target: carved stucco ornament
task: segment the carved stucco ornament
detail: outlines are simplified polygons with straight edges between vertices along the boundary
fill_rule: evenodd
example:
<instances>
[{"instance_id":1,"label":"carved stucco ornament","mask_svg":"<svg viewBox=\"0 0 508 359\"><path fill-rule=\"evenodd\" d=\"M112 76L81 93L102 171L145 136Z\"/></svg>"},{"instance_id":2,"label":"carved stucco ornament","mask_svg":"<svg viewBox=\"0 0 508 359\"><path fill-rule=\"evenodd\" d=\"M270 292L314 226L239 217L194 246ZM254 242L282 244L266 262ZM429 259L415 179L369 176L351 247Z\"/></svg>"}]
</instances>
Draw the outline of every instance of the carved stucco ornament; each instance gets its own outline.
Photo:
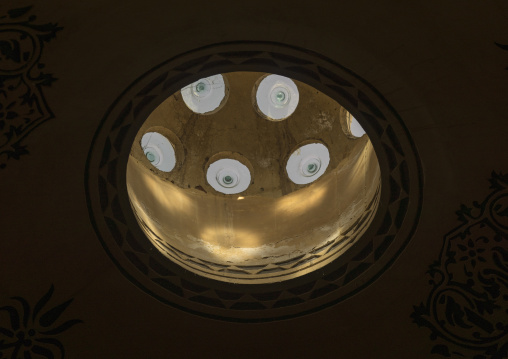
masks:
<instances>
[{"instance_id":1,"label":"carved stucco ornament","mask_svg":"<svg viewBox=\"0 0 508 359\"><path fill-rule=\"evenodd\" d=\"M436 342L431 352L448 357L463 357L471 352L477 352L473 359L495 359L506 358L508 354L508 175L493 172L490 180L492 192L481 202L473 202L472 206L462 205L457 214L462 224L444 236L444 243L439 259L430 266L429 272L432 289L425 303L415 306L411 316L417 325L429 328L431 332L431 340Z\"/></svg>"},{"instance_id":2,"label":"carved stucco ornament","mask_svg":"<svg viewBox=\"0 0 508 359\"><path fill-rule=\"evenodd\" d=\"M40 62L41 57L45 44L54 38L57 32L62 29L56 23L36 24L36 15L27 16L32 7L26 7L9 10L5 15L0 14L0 169L6 168L6 161L13 159L19 160L20 156L28 154L27 146L23 144L24 140L33 130L46 121L54 118L54 114L49 107L43 95L43 87L49 87L56 80L53 75L43 71L45 65Z\"/></svg>"}]
</instances>

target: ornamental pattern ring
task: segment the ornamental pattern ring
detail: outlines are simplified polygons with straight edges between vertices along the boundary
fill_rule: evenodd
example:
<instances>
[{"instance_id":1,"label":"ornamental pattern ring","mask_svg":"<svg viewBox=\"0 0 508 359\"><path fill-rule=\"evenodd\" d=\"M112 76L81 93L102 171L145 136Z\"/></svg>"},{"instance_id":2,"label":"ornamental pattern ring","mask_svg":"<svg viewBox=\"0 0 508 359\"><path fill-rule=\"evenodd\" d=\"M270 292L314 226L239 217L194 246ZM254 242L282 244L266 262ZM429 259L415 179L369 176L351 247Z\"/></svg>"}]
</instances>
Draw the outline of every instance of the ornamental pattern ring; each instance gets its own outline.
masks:
<instances>
[{"instance_id":1,"label":"ornamental pattern ring","mask_svg":"<svg viewBox=\"0 0 508 359\"><path fill-rule=\"evenodd\" d=\"M408 131L395 111L372 86L348 69L318 54L302 49L274 43L256 42L238 42L213 45L177 56L155 67L134 81L109 108L96 133L89 152L85 177L86 195L91 221L103 246L120 270L136 285L155 298L174 307L196 314L218 319L247 322L271 321L306 314L337 303L365 288L384 272L401 252L411 237L417 225L422 197L422 172L416 149ZM279 283L249 285L220 282L193 274L171 261L153 247L139 226L131 209L126 188L126 166L131 147L137 132L147 117L161 102L184 86L203 77L235 71L254 71L279 74L307 83L335 100L349 111L364 127L375 149L381 169L381 190L378 209L368 229L346 253L317 271ZM365 224L360 221L353 225L359 227Z\"/></svg>"}]
</instances>

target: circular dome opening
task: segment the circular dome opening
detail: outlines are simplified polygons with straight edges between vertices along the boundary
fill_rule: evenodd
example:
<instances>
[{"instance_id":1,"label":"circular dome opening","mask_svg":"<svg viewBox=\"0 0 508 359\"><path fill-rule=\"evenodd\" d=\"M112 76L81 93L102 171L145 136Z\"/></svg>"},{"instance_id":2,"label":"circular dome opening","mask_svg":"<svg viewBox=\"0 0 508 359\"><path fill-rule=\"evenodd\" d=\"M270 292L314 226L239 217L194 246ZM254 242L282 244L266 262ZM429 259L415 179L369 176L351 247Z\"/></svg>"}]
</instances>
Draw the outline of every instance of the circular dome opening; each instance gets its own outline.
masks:
<instances>
[{"instance_id":1,"label":"circular dome opening","mask_svg":"<svg viewBox=\"0 0 508 359\"><path fill-rule=\"evenodd\" d=\"M298 88L293 80L283 76L270 74L272 75L263 75L256 83L253 90L255 94L253 97L254 99L254 105L260 116L272 121L280 121L285 119L292 115L296 109L299 101L299 95Z\"/></svg>"},{"instance_id":2,"label":"circular dome opening","mask_svg":"<svg viewBox=\"0 0 508 359\"><path fill-rule=\"evenodd\" d=\"M224 158L215 161L208 166L206 176L208 184L214 188L217 191L224 194L236 194L245 191L249 186L251 182L251 173L247 166L237 160L229 158ZM245 158L242 162L246 162Z\"/></svg>"},{"instance_id":3,"label":"circular dome opening","mask_svg":"<svg viewBox=\"0 0 508 359\"><path fill-rule=\"evenodd\" d=\"M301 276L321 268L345 253L358 241L374 217L378 204L381 184L379 163L368 136L352 139L342 126L349 114L340 104L307 84L287 78L283 84L293 83L297 92L290 86L283 90L280 82L270 85L272 91L264 92L266 103L273 107L295 105L291 112L285 111L285 121L267 121L264 114L252 110L252 91L261 87L262 80L274 75L251 72L227 73L229 88L228 101L215 112L206 114L206 121L183 102L184 91L171 95L153 111L139 130L138 138L155 128L174 135L176 166L169 173L153 171L153 164L137 141L133 144L127 166L127 188L131 205L140 226L153 245L167 258L190 271L207 278L232 283L258 284L278 282ZM184 88L195 88L199 93L206 92L206 86L198 81Z\"/></svg>"},{"instance_id":4,"label":"circular dome opening","mask_svg":"<svg viewBox=\"0 0 508 359\"><path fill-rule=\"evenodd\" d=\"M330 161L330 156L327 147L321 143L312 143L300 147L291 154L286 166L286 170L291 181L296 184L308 184L313 182L324 174Z\"/></svg>"},{"instance_id":5,"label":"circular dome opening","mask_svg":"<svg viewBox=\"0 0 508 359\"><path fill-rule=\"evenodd\" d=\"M219 110L226 103L229 90L227 84L227 80L220 74L218 74L213 76L202 78L195 82L181 89L180 93L184 102L190 110L198 114L211 114Z\"/></svg>"},{"instance_id":6,"label":"circular dome opening","mask_svg":"<svg viewBox=\"0 0 508 359\"><path fill-rule=\"evenodd\" d=\"M342 109L341 118L341 124L344 132L349 138L354 139L360 138L366 134L365 130L363 128L357 120L348 112L344 109Z\"/></svg>"},{"instance_id":7,"label":"circular dome opening","mask_svg":"<svg viewBox=\"0 0 508 359\"><path fill-rule=\"evenodd\" d=\"M168 139L158 132L146 132L141 139L141 146L145 155L147 160L155 167L161 171L166 172L170 172L175 167L176 161L176 156L173 144Z\"/></svg>"}]
</instances>

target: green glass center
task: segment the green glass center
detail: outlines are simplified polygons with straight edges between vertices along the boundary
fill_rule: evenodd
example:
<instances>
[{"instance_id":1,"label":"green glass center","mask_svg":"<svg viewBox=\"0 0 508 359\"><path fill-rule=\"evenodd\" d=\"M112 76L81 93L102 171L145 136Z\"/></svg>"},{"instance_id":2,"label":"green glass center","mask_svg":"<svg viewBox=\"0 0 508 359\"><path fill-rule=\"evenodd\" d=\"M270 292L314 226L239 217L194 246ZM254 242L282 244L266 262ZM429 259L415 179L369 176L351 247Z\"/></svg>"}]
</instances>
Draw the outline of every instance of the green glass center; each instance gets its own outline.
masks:
<instances>
[{"instance_id":1,"label":"green glass center","mask_svg":"<svg viewBox=\"0 0 508 359\"><path fill-rule=\"evenodd\" d=\"M312 163L307 166L307 169L309 173L314 173L316 172L318 168L317 164L313 163Z\"/></svg>"},{"instance_id":2,"label":"green glass center","mask_svg":"<svg viewBox=\"0 0 508 359\"><path fill-rule=\"evenodd\" d=\"M201 82L196 85L196 90L197 92L201 92L205 91L206 87L207 86L203 83Z\"/></svg>"},{"instance_id":3,"label":"green glass center","mask_svg":"<svg viewBox=\"0 0 508 359\"><path fill-rule=\"evenodd\" d=\"M226 184L231 184L233 182L233 178L230 176L228 175L223 178L223 182Z\"/></svg>"},{"instance_id":4,"label":"green glass center","mask_svg":"<svg viewBox=\"0 0 508 359\"><path fill-rule=\"evenodd\" d=\"M284 93L281 91L279 91L276 95L277 102L278 101L280 102L284 101L285 97L286 97Z\"/></svg>"},{"instance_id":5,"label":"green glass center","mask_svg":"<svg viewBox=\"0 0 508 359\"><path fill-rule=\"evenodd\" d=\"M146 154L145 154L147 158L150 162L154 162L156 158L155 154L151 152L146 152Z\"/></svg>"}]
</instances>

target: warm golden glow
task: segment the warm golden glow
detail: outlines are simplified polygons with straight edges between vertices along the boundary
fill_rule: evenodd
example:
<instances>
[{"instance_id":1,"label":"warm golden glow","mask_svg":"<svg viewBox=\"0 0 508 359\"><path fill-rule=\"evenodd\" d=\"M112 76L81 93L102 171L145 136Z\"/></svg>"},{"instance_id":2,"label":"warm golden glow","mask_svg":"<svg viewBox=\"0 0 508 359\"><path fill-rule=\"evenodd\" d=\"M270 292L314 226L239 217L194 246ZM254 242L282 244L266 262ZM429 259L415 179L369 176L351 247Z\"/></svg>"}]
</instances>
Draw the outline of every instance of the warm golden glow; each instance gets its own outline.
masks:
<instances>
[{"instance_id":1,"label":"warm golden glow","mask_svg":"<svg viewBox=\"0 0 508 359\"><path fill-rule=\"evenodd\" d=\"M140 172L138 178L138 184L136 184L129 182L127 187L131 201L137 198L137 192L133 190L133 186L139 186L145 189L143 199L143 201L152 203L157 208L161 208L170 216L176 214L182 214L189 215L192 210L193 203L186 192L168 183L161 182L159 178L155 176L150 172ZM128 167L128 172L134 164L129 160Z\"/></svg>"},{"instance_id":2,"label":"warm golden glow","mask_svg":"<svg viewBox=\"0 0 508 359\"><path fill-rule=\"evenodd\" d=\"M312 187L305 190L294 192L283 197L278 198L273 209L273 214L277 216L298 216L311 211L322 204L329 189L330 188L321 186L319 187Z\"/></svg>"},{"instance_id":3,"label":"warm golden glow","mask_svg":"<svg viewBox=\"0 0 508 359\"><path fill-rule=\"evenodd\" d=\"M275 123L259 117L255 111L245 113L243 104L249 103L253 84L261 74L247 73L237 77L227 74L230 91L228 102L219 112L207 115L206 122L191 114L176 93L152 113L140 131L133 145L127 168L127 187L132 207L147 236L158 250L173 261L194 273L219 280L237 283L269 283L294 278L321 267L343 254L364 232L375 214L380 186L380 170L374 150L367 136L357 139L346 137L338 117L345 112L334 110L338 106L334 101L306 85L296 82L303 99L312 100L306 109L297 111L287 120ZM229 195L218 192L208 184L206 176L207 163L226 151L229 156L240 155L248 160L252 177L247 189L235 195ZM296 184L289 179L286 166L287 156L303 145L318 138L329 149L330 162L322 176L308 184ZM154 129L167 132L173 143L182 143L177 152L177 160L185 152L185 159L170 173L159 173L147 160L138 143L142 134ZM242 121L238 121L240 112Z\"/></svg>"}]
</instances>

